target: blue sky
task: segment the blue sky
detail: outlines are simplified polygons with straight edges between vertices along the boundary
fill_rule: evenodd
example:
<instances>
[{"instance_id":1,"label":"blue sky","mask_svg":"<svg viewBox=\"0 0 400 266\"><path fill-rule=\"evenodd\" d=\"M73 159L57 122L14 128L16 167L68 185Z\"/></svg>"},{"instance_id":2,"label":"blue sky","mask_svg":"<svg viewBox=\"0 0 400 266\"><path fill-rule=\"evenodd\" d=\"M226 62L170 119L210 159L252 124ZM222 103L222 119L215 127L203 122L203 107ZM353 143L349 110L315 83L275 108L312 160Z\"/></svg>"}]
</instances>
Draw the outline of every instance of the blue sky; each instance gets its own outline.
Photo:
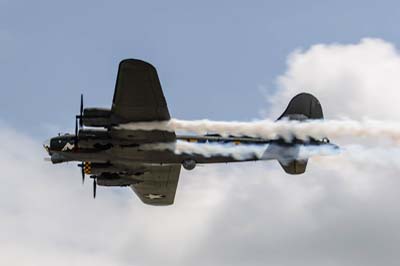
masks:
<instances>
[{"instance_id":1,"label":"blue sky","mask_svg":"<svg viewBox=\"0 0 400 266\"><path fill-rule=\"evenodd\" d=\"M284 71L286 56L296 48L306 48L315 43L356 42L363 37L380 37L395 44L399 42L397 23L399 5L394 1L333 1L329 3L320 1L190 1L2 1L0 3L0 86L2 93L0 100L0 118L7 124L41 138L50 133L49 126L65 131L73 128L73 117L78 109L80 92L84 93L86 106L110 106L113 93L118 62L124 58L139 58L151 62L158 70L172 116L184 119L206 118L224 120L249 120L259 116L259 110L268 107L260 86L271 92L275 90L275 78Z\"/></svg>"}]
</instances>

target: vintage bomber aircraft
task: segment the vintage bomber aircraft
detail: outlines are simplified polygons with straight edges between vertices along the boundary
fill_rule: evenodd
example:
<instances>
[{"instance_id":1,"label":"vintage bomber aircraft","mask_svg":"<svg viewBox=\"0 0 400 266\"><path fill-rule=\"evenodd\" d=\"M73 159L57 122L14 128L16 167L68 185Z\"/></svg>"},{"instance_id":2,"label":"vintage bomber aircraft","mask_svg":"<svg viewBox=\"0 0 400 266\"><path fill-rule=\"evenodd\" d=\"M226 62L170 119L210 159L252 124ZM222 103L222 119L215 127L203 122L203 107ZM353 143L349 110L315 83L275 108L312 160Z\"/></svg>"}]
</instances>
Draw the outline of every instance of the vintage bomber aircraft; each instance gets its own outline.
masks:
<instances>
[{"instance_id":1,"label":"vintage bomber aircraft","mask_svg":"<svg viewBox=\"0 0 400 266\"><path fill-rule=\"evenodd\" d=\"M71 161L79 161L82 172L82 183L87 174L93 179L93 195L96 196L96 186L130 186L133 190L144 203L152 205L169 205L173 204L182 165L186 170L192 170L198 164L245 161L261 159L275 159L279 161L286 172L290 174L300 174L305 172L307 160L296 158L298 144L305 145L330 145L327 139L318 140L312 139L306 143L296 139L288 143L280 139L274 140L246 137L223 137L213 134L201 136L180 136L172 132L117 129L116 126L130 122L159 121L169 120L170 116L156 70L151 64L140 60L132 59L122 60L119 67L114 95L111 109L93 108L83 108L83 98L81 94L80 114L76 116L75 135L66 134L53 137L44 144L53 164ZM230 156L217 156L207 157L200 154L177 154L169 150L142 150L140 145L155 143L172 143L179 140L192 142L209 143L215 142L232 143L239 145L254 144L270 144L261 158L249 158L245 160L238 160ZM304 120L309 119L323 119L322 109L318 100L310 94L302 93L293 98L284 113L278 119Z\"/></svg>"}]
</instances>

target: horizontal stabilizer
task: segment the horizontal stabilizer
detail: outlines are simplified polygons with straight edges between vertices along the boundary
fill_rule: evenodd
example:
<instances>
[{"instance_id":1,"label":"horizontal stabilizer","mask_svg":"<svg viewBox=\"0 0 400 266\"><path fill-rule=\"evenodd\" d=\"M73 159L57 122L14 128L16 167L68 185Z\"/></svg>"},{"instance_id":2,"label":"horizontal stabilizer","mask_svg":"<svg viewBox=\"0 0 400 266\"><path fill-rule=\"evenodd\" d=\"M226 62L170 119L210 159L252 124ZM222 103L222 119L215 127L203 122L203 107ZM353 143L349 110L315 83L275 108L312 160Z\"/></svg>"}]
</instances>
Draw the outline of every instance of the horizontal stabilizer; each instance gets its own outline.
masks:
<instances>
[{"instance_id":1,"label":"horizontal stabilizer","mask_svg":"<svg viewBox=\"0 0 400 266\"><path fill-rule=\"evenodd\" d=\"M305 172L308 160L307 159L305 160L295 160L287 161L283 162L278 160L280 164L286 173L294 175L302 174Z\"/></svg>"}]
</instances>

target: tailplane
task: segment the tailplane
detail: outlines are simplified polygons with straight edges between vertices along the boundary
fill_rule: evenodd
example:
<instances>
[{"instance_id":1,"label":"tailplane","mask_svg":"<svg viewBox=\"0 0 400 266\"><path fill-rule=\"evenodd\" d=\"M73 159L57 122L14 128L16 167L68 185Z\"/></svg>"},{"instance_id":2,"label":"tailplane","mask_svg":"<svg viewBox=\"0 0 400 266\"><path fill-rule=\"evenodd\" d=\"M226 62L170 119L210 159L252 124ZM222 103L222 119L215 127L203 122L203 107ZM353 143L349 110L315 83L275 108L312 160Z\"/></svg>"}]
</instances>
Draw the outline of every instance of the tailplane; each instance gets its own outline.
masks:
<instances>
[{"instance_id":1,"label":"tailplane","mask_svg":"<svg viewBox=\"0 0 400 266\"><path fill-rule=\"evenodd\" d=\"M303 174L306 170L306 168L308 161L309 160L306 159L302 160L296 160L284 161L278 160L279 163L286 173L293 175Z\"/></svg>"}]
</instances>

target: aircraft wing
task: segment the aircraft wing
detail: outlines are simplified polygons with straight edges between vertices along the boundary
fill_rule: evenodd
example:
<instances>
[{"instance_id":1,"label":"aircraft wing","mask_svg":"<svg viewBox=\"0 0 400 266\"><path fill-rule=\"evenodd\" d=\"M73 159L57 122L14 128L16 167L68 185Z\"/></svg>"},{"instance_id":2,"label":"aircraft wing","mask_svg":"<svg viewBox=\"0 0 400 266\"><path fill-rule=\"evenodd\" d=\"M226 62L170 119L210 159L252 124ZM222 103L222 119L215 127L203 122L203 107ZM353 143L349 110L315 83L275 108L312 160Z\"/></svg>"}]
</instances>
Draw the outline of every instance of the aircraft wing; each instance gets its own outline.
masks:
<instances>
[{"instance_id":1,"label":"aircraft wing","mask_svg":"<svg viewBox=\"0 0 400 266\"><path fill-rule=\"evenodd\" d=\"M120 124L132 122L161 121L169 120L170 116L157 73L156 69L150 63L135 59L128 59L120 62L119 67L113 101L111 110L113 118L113 123ZM146 170L144 174L134 178L140 181L130 186L137 196L146 204L160 206L173 204L178 183L181 165L168 165L160 166L156 166L145 166ZM123 139L128 139L136 143L159 142L170 142L175 141L176 137L174 132L159 131L150 131L112 130L112 137Z\"/></svg>"},{"instance_id":2,"label":"aircraft wing","mask_svg":"<svg viewBox=\"0 0 400 266\"><path fill-rule=\"evenodd\" d=\"M120 62L112 106L111 110L117 123L152 121L160 121L169 120L170 117L166 102L156 70L151 64L137 59L127 59Z\"/></svg>"},{"instance_id":3,"label":"aircraft wing","mask_svg":"<svg viewBox=\"0 0 400 266\"><path fill-rule=\"evenodd\" d=\"M113 123L120 124L132 122L161 121L169 120L170 116L167 105L156 70L151 64L137 59L127 59L120 62L118 71L117 78L111 111L113 115ZM112 131L113 137L132 140L138 142L173 142L176 138L174 132L158 131L149 132L143 131L136 131L134 135L130 130L116 130Z\"/></svg>"},{"instance_id":4,"label":"aircraft wing","mask_svg":"<svg viewBox=\"0 0 400 266\"><path fill-rule=\"evenodd\" d=\"M141 182L139 182L130 186L132 189L141 200L145 204L161 206L166 205L172 205L174 201L176 191L180 173L181 165L166 165L164 166L152 166L146 167L146 173L142 176L140 176Z\"/></svg>"}]
</instances>

